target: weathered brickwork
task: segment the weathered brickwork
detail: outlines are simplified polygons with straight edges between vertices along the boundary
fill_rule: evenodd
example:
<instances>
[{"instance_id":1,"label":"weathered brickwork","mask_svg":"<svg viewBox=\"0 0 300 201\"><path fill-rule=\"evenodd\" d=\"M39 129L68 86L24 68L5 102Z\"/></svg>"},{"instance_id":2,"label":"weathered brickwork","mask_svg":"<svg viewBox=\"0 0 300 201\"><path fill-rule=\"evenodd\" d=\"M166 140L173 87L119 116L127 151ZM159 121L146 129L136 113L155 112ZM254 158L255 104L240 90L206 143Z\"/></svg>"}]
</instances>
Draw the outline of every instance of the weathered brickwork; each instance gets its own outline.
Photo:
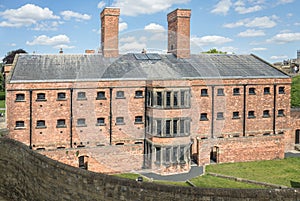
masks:
<instances>
[{"instance_id":1,"label":"weathered brickwork","mask_svg":"<svg viewBox=\"0 0 300 201\"><path fill-rule=\"evenodd\" d=\"M128 54L119 58L118 45L118 26L120 10L115 8L105 8L101 14L101 34L102 56L87 54L82 57L69 57L77 60L78 67L87 71L73 72L78 74L69 81L69 77L47 81L47 76L32 81L13 80L7 84L7 125L10 132L9 136L50 157L73 166L81 166L78 160L86 161L90 170L100 172L129 171L126 165L126 153L132 158L133 169L149 168L160 174L171 174L189 171L193 159L198 165L209 164L211 159L221 162L264 160L282 158L285 151L294 147L297 124L291 122L290 100L291 78L278 71L274 72L270 65L253 55L244 58L234 55L215 55L209 58L190 55L190 25L191 9L178 9L168 14L168 51L173 54L164 55L143 53L143 54ZM271 73L263 76L253 68L255 73L244 76L240 72L235 77L235 70L243 72L248 69L236 69L230 66L237 59L240 63L235 63L236 67L247 65L252 69L254 63L246 64L250 60L265 67ZM208 63L212 62L212 68L222 65L224 59L225 65L233 75L229 77L220 67L219 71L207 69L213 78L202 72L202 59ZM88 78L96 65L101 66L94 70L102 72L95 77ZM71 63L65 63L63 53L60 57L62 67L66 68ZM150 72L160 70L168 75L161 75ZM77 151L85 153L76 156ZM69 67L76 71L74 64ZM251 156L247 153L251 147ZM86 65L91 68L85 70ZM34 62L30 56L29 61Z\"/></svg>"},{"instance_id":2,"label":"weathered brickwork","mask_svg":"<svg viewBox=\"0 0 300 201\"><path fill-rule=\"evenodd\" d=\"M97 200L101 201L126 200L138 200L142 201L151 200L162 200L173 201L182 200L205 201L209 200L232 201L255 201L259 200L288 201L300 200L300 194L299 189L220 189L198 188L162 185L158 183L138 182L108 175L95 173L77 168L74 168L50 159L31 150L22 144L13 140L0 138L0 169L5 171L0 171L0 195L8 200L50 200Z\"/></svg>"}]
</instances>

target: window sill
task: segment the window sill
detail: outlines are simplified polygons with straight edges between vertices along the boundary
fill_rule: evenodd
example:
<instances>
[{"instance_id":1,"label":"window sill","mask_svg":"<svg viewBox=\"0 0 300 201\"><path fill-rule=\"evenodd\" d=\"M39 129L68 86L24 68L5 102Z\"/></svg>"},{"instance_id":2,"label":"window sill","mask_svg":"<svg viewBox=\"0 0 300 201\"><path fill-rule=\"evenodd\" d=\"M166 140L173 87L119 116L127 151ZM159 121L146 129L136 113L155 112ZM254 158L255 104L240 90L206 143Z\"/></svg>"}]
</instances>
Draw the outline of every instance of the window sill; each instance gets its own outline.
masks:
<instances>
[{"instance_id":1,"label":"window sill","mask_svg":"<svg viewBox=\"0 0 300 201\"><path fill-rule=\"evenodd\" d=\"M77 98L77 101L83 101L87 100L87 98Z\"/></svg>"},{"instance_id":2,"label":"window sill","mask_svg":"<svg viewBox=\"0 0 300 201\"><path fill-rule=\"evenodd\" d=\"M252 116L248 117L248 119L252 119L257 118L255 116Z\"/></svg>"},{"instance_id":3,"label":"window sill","mask_svg":"<svg viewBox=\"0 0 300 201\"><path fill-rule=\"evenodd\" d=\"M233 96L240 96L242 94L238 93L234 93L236 94L233 94Z\"/></svg>"},{"instance_id":4,"label":"window sill","mask_svg":"<svg viewBox=\"0 0 300 201\"><path fill-rule=\"evenodd\" d=\"M27 128L25 127L15 127L14 130L25 130Z\"/></svg>"},{"instance_id":5,"label":"window sill","mask_svg":"<svg viewBox=\"0 0 300 201\"><path fill-rule=\"evenodd\" d=\"M57 125L56 128L67 128L67 126L65 125Z\"/></svg>"},{"instance_id":6,"label":"window sill","mask_svg":"<svg viewBox=\"0 0 300 201\"><path fill-rule=\"evenodd\" d=\"M115 123L115 125L125 125L125 123Z\"/></svg>"},{"instance_id":7,"label":"window sill","mask_svg":"<svg viewBox=\"0 0 300 201\"><path fill-rule=\"evenodd\" d=\"M37 102L43 102L47 101L47 99L36 99Z\"/></svg>"},{"instance_id":8,"label":"window sill","mask_svg":"<svg viewBox=\"0 0 300 201\"><path fill-rule=\"evenodd\" d=\"M135 96L134 98L137 99L141 99L145 97L143 96Z\"/></svg>"},{"instance_id":9,"label":"window sill","mask_svg":"<svg viewBox=\"0 0 300 201\"><path fill-rule=\"evenodd\" d=\"M216 118L216 120L224 120L226 118Z\"/></svg>"},{"instance_id":10,"label":"window sill","mask_svg":"<svg viewBox=\"0 0 300 201\"><path fill-rule=\"evenodd\" d=\"M249 95L257 95L254 93L249 93Z\"/></svg>"},{"instance_id":11,"label":"window sill","mask_svg":"<svg viewBox=\"0 0 300 201\"><path fill-rule=\"evenodd\" d=\"M144 122L134 122L134 124L144 124Z\"/></svg>"},{"instance_id":12,"label":"window sill","mask_svg":"<svg viewBox=\"0 0 300 201\"><path fill-rule=\"evenodd\" d=\"M104 98L98 97L97 96L96 100L107 100L107 98L103 97Z\"/></svg>"},{"instance_id":13,"label":"window sill","mask_svg":"<svg viewBox=\"0 0 300 201\"><path fill-rule=\"evenodd\" d=\"M208 94L201 94L201 97L208 97Z\"/></svg>"},{"instance_id":14,"label":"window sill","mask_svg":"<svg viewBox=\"0 0 300 201\"><path fill-rule=\"evenodd\" d=\"M285 115L277 115L277 117L285 117Z\"/></svg>"},{"instance_id":15,"label":"window sill","mask_svg":"<svg viewBox=\"0 0 300 201\"><path fill-rule=\"evenodd\" d=\"M264 93L264 95L271 95L271 93Z\"/></svg>"},{"instance_id":16,"label":"window sill","mask_svg":"<svg viewBox=\"0 0 300 201\"><path fill-rule=\"evenodd\" d=\"M126 97L116 97L116 99L126 99Z\"/></svg>"},{"instance_id":17,"label":"window sill","mask_svg":"<svg viewBox=\"0 0 300 201\"><path fill-rule=\"evenodd\" d=\"M270 115L267 116L267 115L261 117L264 118L270 118Z\"/></svg>"},{"instance_id":18,"label":"window sill","mask_svg":"<svg viewBox=\"0 0 300 201\"><path fill-rule=\"evenodd\" d=\"M15 100L15 102L27 102L24 100Z\"/></svg>"},{"instance_id":19,"label":"window sill","mask_svg":"<svg viewBox=\"0 0 300 201\"><path fill-rule=\"evenodd\" d=\"M207 119L200 119L200 121L210 121Z\"/></svg>"},{"instance_id":20,"label":"window sill","mask_svg":"<svg viewBox=\"0 0 300 201\"><path fill-rule=\"evenodd\" d=\"M104 123L97 123L96 126L106 126L106 124Z\"/></svg>"},{"instance_id":21,"label":"window sill","mask_svg":"<svg viewBox=\"0 0 300 201\"><path fill-rule=\"evenodd\" d=\"M48 127L46 126L37 126L34 128L39 129L46 129Z\"/></svg>"},{"instance_id":22,"label":"window sill","mask_svg":"<svg viewBox=\"0 0 300 201\"><path fill-rule=\"evenodd\" d=\"M225 94L217 94L217 96L225 96Z\"/></svg>"},{"instance_id":23,"label":"window sill","mask_svg":"<svg viewBox=\"0 0 300 201\"><path fill-rule=\"evenodd\" d=\"M85 124L81 125L76 125L76 127L87 127L87 125Z\"/></svg>"},{"instance_id":24,"label":"window sill","mask_svg":"<svg viewBox=\"0 0 300 201\"><path fill-rule=\"evenodd\" d=\"M60 99L56 99L56 101L67 101L67 99L66 98L62 98ZM77 100L78 100L78 99L77 98Z\"/></svg>"},{"instance_id":25,"label":"window sill","mask_svg":"<svg viewBox=\"0 0 300 201\"><path fill-rule=\"evenodd\" d=\"M240 117L232 117L233 121L235 119L240 119Z\"/></svg>"}]
</instances>

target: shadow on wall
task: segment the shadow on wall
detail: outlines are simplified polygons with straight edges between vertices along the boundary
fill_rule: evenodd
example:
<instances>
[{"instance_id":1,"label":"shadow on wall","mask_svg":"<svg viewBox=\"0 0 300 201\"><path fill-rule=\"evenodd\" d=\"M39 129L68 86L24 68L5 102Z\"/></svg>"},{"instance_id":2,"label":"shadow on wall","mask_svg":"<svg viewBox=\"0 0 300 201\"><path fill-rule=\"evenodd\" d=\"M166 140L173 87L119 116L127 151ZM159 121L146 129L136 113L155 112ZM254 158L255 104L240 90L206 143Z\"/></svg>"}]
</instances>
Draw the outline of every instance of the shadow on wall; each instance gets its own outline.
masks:
<instances>
[{"instance_id":1,"label":"shadow on wall","mask_svg":"<svg viewBox=\"0 0 300 201\"><path fill-rule=\"evenodd\" d=\"M108 175L96 173L77 168L63 164L48 158L30 149L22 143L6 138L1 137L0 142L0 195L5 195L4 199L11 200L45 200L49 201L53 200L103 200L107 201L122 200L173 200L171 201L183 200L187 201L191 200L195 201L210 200L217 200L221 201L230 200L236 201L277 200L285 201L294 200L300 200L300 190L296 189L214 189L174 186L170 186L153 183L135 181ZM295 185L299 186L299 182L294 182L293 186Z\"/></svg>"}]
</instances>

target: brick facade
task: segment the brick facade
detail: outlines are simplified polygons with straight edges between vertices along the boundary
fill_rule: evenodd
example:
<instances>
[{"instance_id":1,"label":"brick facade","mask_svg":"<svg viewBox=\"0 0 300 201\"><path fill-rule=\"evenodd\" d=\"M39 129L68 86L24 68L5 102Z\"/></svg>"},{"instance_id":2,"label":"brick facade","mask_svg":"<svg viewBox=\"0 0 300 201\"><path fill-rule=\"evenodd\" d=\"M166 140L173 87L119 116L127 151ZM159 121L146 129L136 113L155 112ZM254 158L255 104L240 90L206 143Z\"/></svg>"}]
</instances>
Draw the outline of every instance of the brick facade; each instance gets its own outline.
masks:
<instances>
[{"instance_id":1,"label":"brick facade","mask_svg":"<svg viewBox=\"0 0 300 201\"><path fill-rule=\"evenodd\" d=\"M50 80L26 81L12 80L7 83L7 124L11 137L52 158L77 167L87 163L89 170L108 173L129 171L131 166L132 170L146 168L160 174L171 174L189 171L193 161L200 165L209 164L211 159L217 162L230 162L284 158L284 151L292 148L294 144L295 123L291 124L290 97L291 78L280 72L274 72L272 67L254 56L248 57L252 61L264 66L277 76L268 75L264 76L234 77L216 76L212 78L202 76L190 78L186 76L173 78L174 74L168 77L164 77L126 78L126 75L134 74L133 68L142 63L138 73L144 72L151 67L153 72L157 67L166 68L167 74L176 64L182 68L176 68L176 76L184 73L184 68L188 68L187 73L195 68L189 64L190 51L184 40L189 40L189 30L190 10L179 9L168 14L169 30L178 34L169 36L169 48L174 43L176 57L143 54L132 57L117 58L114 63L107 65L107 77L93 81L86 79L80 80L80 75L71 81ZM100 61L105 66L105 58L118 56L118 44L105 43L111 39L118 36L117 29L119 9L108 8L101 12L103 57ZM120 72L125 69L125 77L115 79L112 69ZM96 54L91 54L72 58L84 60L88 56L98 62ZM229 56L223 59L240 59L244 62L243 58ZM164 66L162 56L170 66ZM59 57L63 62L64 54ZM183 40L181 34L188 37ZM219 59L219 55L212 59ZM116 58L107 58L111 61ZM101 71L102 67L95 70Z\"/></svg>"}]
</instances>

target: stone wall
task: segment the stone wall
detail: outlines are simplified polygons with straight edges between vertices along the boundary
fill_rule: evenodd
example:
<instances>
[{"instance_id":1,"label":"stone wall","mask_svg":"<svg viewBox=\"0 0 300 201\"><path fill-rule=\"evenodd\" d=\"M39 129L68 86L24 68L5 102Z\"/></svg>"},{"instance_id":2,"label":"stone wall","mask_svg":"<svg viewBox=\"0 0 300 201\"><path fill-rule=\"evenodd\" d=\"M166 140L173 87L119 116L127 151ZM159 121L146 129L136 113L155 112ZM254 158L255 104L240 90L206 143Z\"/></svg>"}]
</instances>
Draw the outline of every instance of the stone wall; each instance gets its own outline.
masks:
<instances>
[{"instance_id":1,"label":"stone wall","mask_svg":"<svg viewBox=\"0 0 300 201\"><path fill-rule=\"evenodd\" d=\"M154 183L138 182L107 175L94 173L77 168L71 167L50 159L31 150L19 142L5 138L0 138L0 177L0 193L6 200L104 200L108 201L117 200L163 200L167 201L186 200L197 200L201 201L208 200L232 201L271 200L300 200L300 191L297 189L270 189L266 190L260 189L207 189L190 187L168 186Z\"/></svg>"}]
</instances>

